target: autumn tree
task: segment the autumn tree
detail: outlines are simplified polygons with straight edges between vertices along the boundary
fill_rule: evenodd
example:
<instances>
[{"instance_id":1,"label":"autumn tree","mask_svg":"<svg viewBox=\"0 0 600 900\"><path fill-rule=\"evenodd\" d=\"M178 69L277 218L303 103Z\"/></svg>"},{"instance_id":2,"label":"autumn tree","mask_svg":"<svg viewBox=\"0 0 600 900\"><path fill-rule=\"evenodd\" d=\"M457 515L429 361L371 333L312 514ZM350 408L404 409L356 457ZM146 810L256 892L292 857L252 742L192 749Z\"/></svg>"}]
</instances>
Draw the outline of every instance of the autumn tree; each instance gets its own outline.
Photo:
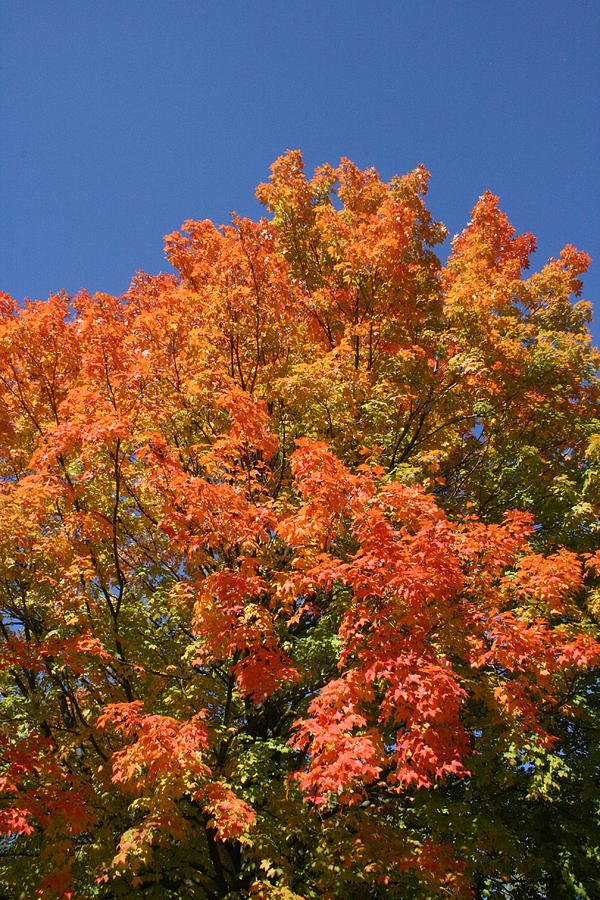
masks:
<instances>
[{"instance_id":1,"label":"autumn tree","mask_svg":"<svg viewBox=\"0 0 600 900\"><path fill-rule=\"evenodd\" d=\"M178 275L137 275L125 297L61 294L20 306L4 294L0 330L0 597L2 649L0 659L1 810L0 883L6 897L307 900L311 898L589 898L600 893L597 862L598 750L599 475L598 356L589 339L590 306L578 298L588 257L570 246L533 275L525 274L535 238L516 234L491 193L482 195L444 267L433 250L447 235L424 206L428 175L423 167L388 182L346 160L306 177L299 151L278 158L257 194L270 215L257 222L236 218L227 228L192 220L166 239L166 253Z\"/></svg>"}]
</instances>

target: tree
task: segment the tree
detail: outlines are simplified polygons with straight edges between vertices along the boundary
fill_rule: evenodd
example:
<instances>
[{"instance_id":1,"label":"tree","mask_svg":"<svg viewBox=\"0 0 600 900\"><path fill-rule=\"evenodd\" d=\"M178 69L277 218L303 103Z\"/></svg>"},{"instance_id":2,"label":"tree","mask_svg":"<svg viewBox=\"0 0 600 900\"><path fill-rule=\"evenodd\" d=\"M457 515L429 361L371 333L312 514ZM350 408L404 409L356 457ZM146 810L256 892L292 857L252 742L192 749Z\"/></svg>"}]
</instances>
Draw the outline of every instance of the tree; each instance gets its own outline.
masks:
<instances>
[{"instance_id":1,"label":"tree","mask_svg":"<svg viewBox=\"0 0 600 900\"><path fill-rule=\"evenodd\" d=\"M524 275L535 239L515 233L491 194L482 195L444 268L432 250L447 235L423 204L429 175L422 167L387 184L345 159L306 178L300 152L290 152L274 163L270 180L257 191L272 218L215 227L210 221L190 221L166 239L166 251L179 276L138 274L125 297L60 294L20 307L4 294L0 336L1 491L0 532L2 827L0 881L7 897L292 898L592 897L600 884L595 858L598 758L598 528L600 433L596 352L588 339L589 305L578 298L588 257L570 246L529 278Z\"/></svg>"}]
</instances>

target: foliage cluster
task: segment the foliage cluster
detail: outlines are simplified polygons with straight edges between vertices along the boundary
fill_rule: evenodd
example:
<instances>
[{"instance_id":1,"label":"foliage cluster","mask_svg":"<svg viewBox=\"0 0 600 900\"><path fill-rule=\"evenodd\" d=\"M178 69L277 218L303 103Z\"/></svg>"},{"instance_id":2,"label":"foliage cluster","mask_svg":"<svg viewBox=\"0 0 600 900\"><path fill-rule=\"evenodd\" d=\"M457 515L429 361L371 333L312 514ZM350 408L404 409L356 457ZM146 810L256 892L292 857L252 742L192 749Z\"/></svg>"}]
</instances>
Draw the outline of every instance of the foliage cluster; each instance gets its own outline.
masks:
<instances>
[{"instance_id":1,"label":"foliage cluster","mask_svg":"<svg viewBox=\"0 0 600 900\"><path fill-rule=\"evenodd\" d=\"M535 239L516 235L491 193L482 195L444 267L432 250L447 234L424 205L428 174L423 168L387 182L345 160L306 177L300 152L278 159L257 194L271 217L219 227L192 220L166 239L167 254L179 276L138 274L125 297L61 294L20 307L3 294L0 324L0 740L2 744L0 882L6 896L94 898L342 898L599 897L595 825L598 803L598 665L600 446L597 356L588 336L589 305L578 299L588 258L570 246L531 276L524 275Z\"/></svg>"}]
</instances>

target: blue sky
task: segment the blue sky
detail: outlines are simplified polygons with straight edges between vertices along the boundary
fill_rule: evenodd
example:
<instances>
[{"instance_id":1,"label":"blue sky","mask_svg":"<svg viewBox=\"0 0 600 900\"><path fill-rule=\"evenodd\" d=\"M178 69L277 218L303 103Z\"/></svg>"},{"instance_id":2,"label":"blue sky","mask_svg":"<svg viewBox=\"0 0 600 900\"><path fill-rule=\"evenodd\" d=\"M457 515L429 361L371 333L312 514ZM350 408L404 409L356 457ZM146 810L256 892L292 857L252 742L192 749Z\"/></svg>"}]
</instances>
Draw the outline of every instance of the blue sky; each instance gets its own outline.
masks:
<instances>
[{"instance_id":1,"label":"blue sky","mask_svg":"<svg viewBox=\"0 0 600 900\"><path fill-rule=\"evenodd\" d=\"M585 0L500 2L383 0L256 0L225 2L146 0L59 0L40 2L5 0L0 11L3 139L0 143L1 287L17 297L44 298L58 289L124 292L136 270L166 271L161 238L188 217L227 221L232 210L255 217L261 211L253 196L256 184L267 176L269 163L288 148L302 148L308 168L347 156L361 165L374 165L385 179L423 162L432 172L429 206L454 234L463 227L479 194L487 188L500 195L502 206L517 229L533 231L539 242L536 266L570 242L594 256L583 294L600 308L600 142L599 89L600 3ZM593 331L600 341L600 311Z\"/></svg>"}]
</instances>

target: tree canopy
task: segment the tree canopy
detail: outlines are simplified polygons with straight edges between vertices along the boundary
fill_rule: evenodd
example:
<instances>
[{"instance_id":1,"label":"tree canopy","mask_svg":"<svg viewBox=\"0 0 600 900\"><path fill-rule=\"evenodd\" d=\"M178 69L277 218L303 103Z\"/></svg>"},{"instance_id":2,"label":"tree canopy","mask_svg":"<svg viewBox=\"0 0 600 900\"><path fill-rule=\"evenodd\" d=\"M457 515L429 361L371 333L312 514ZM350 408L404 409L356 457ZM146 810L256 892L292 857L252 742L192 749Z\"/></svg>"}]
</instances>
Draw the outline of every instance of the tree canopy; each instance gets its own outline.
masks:
<instances>
[{"instance_id":1,"label":"tree canopy","mask_svg":"<svg viewBox=\"0 0 600 900\"><path fill-rule=\"evenodd\" d=\"M237 217L225 228L194 220L166 238L166 253L178 275L137 275L124 297L60 294L21 306L3 294L0 323L0 740L2 744L0 882L5 897L262 899L266 900L598 897L598 670L600 443L597 352L589 342L590 305L578 298L589 257L569 246L534 274L525 274L535 238L516 234L492 194L482 195L444 267L433 250L447 235L424 206L429 173L421 167L388 183L345 160L306 176L299 151L279 158L256 193L269 215L257 222Z\"/></svg>"}]
</instances>

